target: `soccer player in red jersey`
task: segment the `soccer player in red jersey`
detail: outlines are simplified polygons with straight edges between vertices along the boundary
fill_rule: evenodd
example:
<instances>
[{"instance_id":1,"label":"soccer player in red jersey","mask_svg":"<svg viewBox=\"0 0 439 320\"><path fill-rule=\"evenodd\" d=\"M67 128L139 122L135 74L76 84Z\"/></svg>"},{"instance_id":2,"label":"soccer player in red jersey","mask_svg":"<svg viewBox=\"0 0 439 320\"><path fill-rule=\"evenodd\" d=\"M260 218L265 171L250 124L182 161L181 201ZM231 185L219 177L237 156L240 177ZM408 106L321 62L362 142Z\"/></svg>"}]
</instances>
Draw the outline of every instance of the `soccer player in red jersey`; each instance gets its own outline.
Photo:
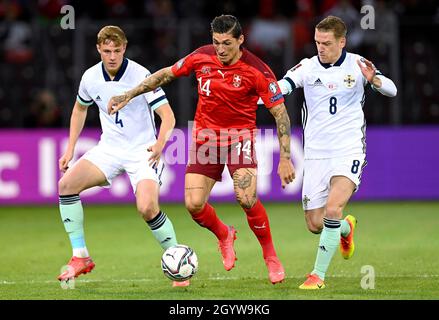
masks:
<instances>
[{"instance_id":1,"label":"soccer player in red jersey","mask_svg":"<svg viewBox=\"0 0 439 320\"><path fill-rule=\"evenodd\" d=\"M198 224L214 233L218 240L224 266L227 271L234 267L236 256L233 246L236 234L234 227L224 224L217 215L214 209L208 202L209 195L216 181L220 181L226 163L233 181L236 199L247 215L248 223L261 245L270 280L273 284L283 281L285 276L283 267L277 256L273 243L267 214L256 193L257 179L257 165L254 145L255 141L257 100L261 97L265 105L275 118L280 146L280 157L278 172L283 187L294 180L295 172L290 156L290 121L284 103L284 99L273 73L269 67L249 51L241 47L244 41L241 27L237 19L230 15L222 15L212 21L211 30L213 45L202 46L171 66L160 70L148 77L135 88L111 99L108 105L108 113L114 114L125 106L132 98L166 84L181 76L188 76L191 72L195 73L198 83L198 101L193 130L193 144L191 148L185 178L185 204L192 217Z\"/></svg>"}]
</instances>

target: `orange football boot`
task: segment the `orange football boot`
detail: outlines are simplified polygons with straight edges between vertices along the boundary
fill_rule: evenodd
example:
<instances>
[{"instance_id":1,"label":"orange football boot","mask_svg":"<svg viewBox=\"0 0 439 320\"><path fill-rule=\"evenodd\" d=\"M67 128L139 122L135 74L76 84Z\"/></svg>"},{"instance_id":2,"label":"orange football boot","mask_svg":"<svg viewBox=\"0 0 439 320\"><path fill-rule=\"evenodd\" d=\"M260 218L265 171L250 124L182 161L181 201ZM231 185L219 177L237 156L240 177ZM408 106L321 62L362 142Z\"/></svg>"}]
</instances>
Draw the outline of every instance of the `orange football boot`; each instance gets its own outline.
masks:
<instances>
[{"instance_id":1,"label":"orange football boot","mask_svg":"<svg viewBox=\"0 0 439 320\"><path fill-rule=\"evenodd\" d=\"M70 260L67 265L67 269L60 274L57 278L60 281L65 281L70 279L75 278L82 274L85 274L90 272L94 269L95 265L93 261L90 257L82 258L77 257L73 256Z\"/></svg>"},{"instance_id":2,"label":"orange football boot","mask_svg":"<svg viewBox=\"0 0 439 320\"><path fill-rule=\"evenodd\" d=\"M349 223L351 231L350 232L346 237L341 236L340 240L340 244L339 248L342 255L344 259L350 259L354 253L355 247L353 236L354 236L354 232L357 222L356 218L355 217L351 215L346 215L345 220Z\"/></svg>"},{"instance_id":3,"label":"orange football boot","mask_svg":"<svg viewBox=\"0 0 439 320\"><path fill-rule=\"evenodd\" d=\"M318 275L314 274L308 274L307 277L306 281L301 285L300 284L299 289L312 290L321 289L325 288L325 286L324 281L320 279Z\"/></svg>"},{"instance_id":4,"label":"orange football boot","mask_svg":"<svg viewBox=\"0 0 439 320\"><path fill-rule=\"evenodd\" d=\"M218 246L221 252L223 259L223 263L225 270L229 271L233 268L235 264L235 260L237 260L235 251L233 246L234 242L236 239L236 234L237 232L233 226L228 226L229 231L228 234L227 238L224 240L219 240L218 242Z\"/></svg>"},{"instance_id":5,"label":"orange football boot","mask_svg":"<svg viewBox=\"0 0 439 320\"><path fill-rule=\"evenodd\" d=\"M269 278L272 284L274 284L279 283L283 281L285 277L285 272L283 267L277 256L271 256L264 259L268 269L269 273Z\"/></svg>"}]
</instances>

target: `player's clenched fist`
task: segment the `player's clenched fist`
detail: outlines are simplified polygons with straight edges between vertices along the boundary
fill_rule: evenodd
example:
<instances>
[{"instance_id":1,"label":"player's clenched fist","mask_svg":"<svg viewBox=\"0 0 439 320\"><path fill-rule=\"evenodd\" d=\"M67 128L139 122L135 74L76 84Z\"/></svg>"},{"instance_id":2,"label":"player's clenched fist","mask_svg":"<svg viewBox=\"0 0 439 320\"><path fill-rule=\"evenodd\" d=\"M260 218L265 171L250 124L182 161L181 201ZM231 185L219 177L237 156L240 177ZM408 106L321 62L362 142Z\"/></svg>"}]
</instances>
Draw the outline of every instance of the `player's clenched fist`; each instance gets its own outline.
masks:
<instances>
[{"instance_id":1,"label":"player's clenched fist","mask_svg":"<svg viewBox=\"0 0 439 320\"><path fill-rule=\"evenodd\" d=\"M60 171L65 173L67 171L69 162L70 162L73 157L73 152L68 150L59 160L59 169Z\"/></svg>"},{"instance_id":2,"label":"player's clenched fist","mask_svg":"<svg viewBox=\"0 0 439 320\"><path fill-rule=\"evenodd\" d=\"M279 163L278 170L278 174L281 180L282 186L282 188L285 188L287 184L292 183L295 178L295 169L290 159L282 158L281 158Z\"/></svg>"},{"instance_id":3,"label":"player's clenched fist","mask_svg":"<svg viewBox=\"0 0 439 320\"><path fill-rule=\"evenodd\" d=\"M157 167L159 162L160 162L160 159L164 145L160 143L157 142L157 143L147 148L147 151L152 153L149 159L148 160L149 165L154 168L155 167Z\"/></svg>"}]
</instances>

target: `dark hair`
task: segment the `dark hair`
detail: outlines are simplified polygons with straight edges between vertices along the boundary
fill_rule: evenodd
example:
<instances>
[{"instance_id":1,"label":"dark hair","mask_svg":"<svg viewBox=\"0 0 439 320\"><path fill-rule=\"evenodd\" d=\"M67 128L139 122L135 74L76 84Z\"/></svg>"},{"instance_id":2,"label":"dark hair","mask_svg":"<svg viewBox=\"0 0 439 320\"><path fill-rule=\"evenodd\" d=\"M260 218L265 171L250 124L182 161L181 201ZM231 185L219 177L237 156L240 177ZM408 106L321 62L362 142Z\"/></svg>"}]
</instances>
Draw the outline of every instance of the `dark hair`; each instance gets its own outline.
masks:
<instances>
[{"instance_id":1,"label":"dark hair","mask_svg":"<svg viewBox=\"0 0 439 320\"><path fill-rule=\"evenodd\" d=\"M320 31L327 32L332 31L334 34L335 38L340 39L338 38L345 37L346 37L347 29L345 24L341 18L334 16L328 16L316 25L316 29Z\"/></svg>"},{"instance_id":2,"label":"dark hair","mask_svg":"<svg viewBox=\"0 0 439 320\"><path fill-rule=\"evenodd\" d=\"M235 17L231 15L223 15L215 17L211 23L211 34L216 33L223 34L230 33L234 38L238 39L242 34L242 29L240 24L236 17Z\"/></svg>"}]
</instances>

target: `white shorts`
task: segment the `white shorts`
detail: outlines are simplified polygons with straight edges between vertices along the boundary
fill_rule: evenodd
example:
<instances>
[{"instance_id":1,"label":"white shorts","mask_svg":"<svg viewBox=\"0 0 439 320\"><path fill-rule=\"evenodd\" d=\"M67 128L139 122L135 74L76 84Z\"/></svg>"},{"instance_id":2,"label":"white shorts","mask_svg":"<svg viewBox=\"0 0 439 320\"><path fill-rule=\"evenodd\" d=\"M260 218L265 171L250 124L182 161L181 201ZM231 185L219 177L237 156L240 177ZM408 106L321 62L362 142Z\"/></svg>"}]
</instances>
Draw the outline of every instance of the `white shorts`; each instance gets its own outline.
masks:
<instances>
[{"instance_id":1,"label":"white shorts","mask_svg":"<svg viewBox=\"0 0 439 320\"><path fill-rule=\"evenodd\" d=\"M354 193L358 190L361 180L361 175L367 163L365 159L365 154L358 154L327 159L304 159L304 170L302 194L302 204L304 210L310 210L325 207L329 193L330 181L333 176L344 176L353 181L356 186Z\"/></svg>"},{"instance_id":2,"label":"white shorts","mask_svg":"<svg viewBox=\"0 0 439 320\"><path fill-rule=\"evenodd\" d=\"M153 168L149 165L148 160L151 155L151 152L147 152L146 148L120 151L120 149L113 148L103 145L98 144L83 155L80 159L85 159L91 162L99 168L105 175L107 182L106 187L111 186L113 179L126 171L128 175L135 195L137 184L142 180L152 180L161 185L161 181L160 179L164 168L164 164L161 160L158 166Z\"/></svg>"}]
</instances>

